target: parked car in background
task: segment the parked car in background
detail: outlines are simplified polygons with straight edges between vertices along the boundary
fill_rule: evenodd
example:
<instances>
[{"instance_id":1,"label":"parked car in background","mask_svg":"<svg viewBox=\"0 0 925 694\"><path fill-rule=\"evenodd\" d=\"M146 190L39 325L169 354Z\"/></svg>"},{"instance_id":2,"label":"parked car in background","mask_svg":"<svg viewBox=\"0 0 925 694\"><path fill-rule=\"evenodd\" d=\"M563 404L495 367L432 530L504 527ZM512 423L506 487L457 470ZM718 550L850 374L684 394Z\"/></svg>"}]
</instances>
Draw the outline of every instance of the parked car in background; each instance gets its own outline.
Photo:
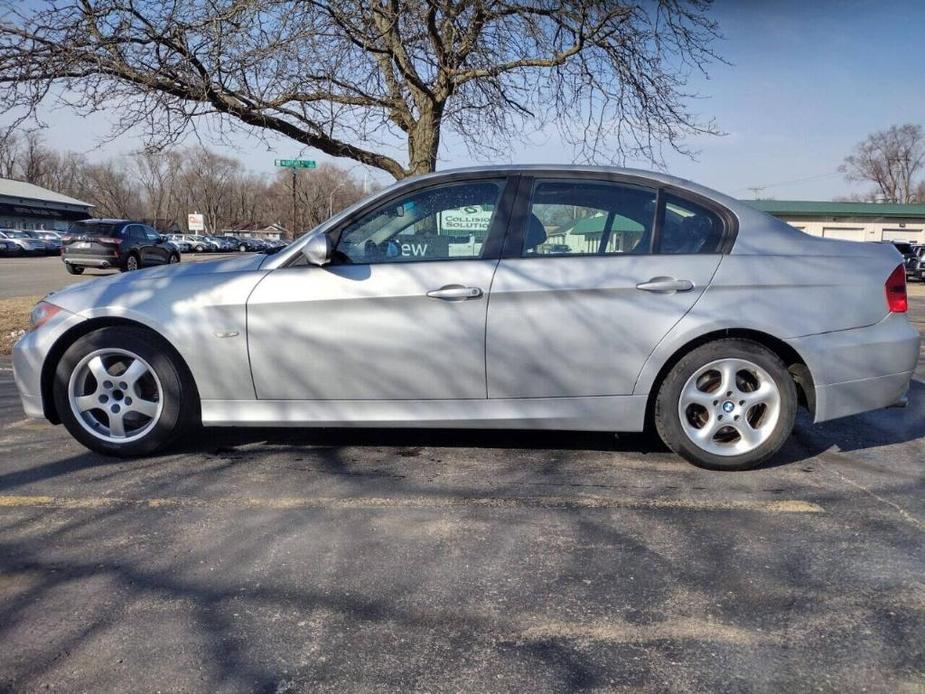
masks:
<instances>
[{"instance_id":1,"label":"parked car in background","mask_svg":"<svg viewBox=\"0 0 925 694\"><path fill-rule=\"evenodd\" d=\"M45 251L46 255L61 255L62 239L61 235L56 232L47 230L31 230L24 232L32 238L42 240L45 245Z\"/></svg>"},{"instance_id":2,"label":"parked car in background","mask_svg":"<svg viewBox=\"0 0 925 694\"><path fill-rule=\"evenodd\" d=\"M63 242L62 259L69 274L83 274L85 267L102 268L116 268L124 272L137 270L147 266L180 263L180 254L178 248L149 225L129 220L103 219L77 222L71 226Z\"/></svg>"},{"instance_id":3,"label":"parked car in background","mask_svg":"<svg viewBox=\"0 0 925 694\"><path fill-rule=\"evenodd\" d=\"M20 247L11 240L0 238L0 257L12 257L20 254Z\"/></svg>"},{"instance_id":4,"label":"parked car in background","mask_svg":"<svg viewBox=\"0 0 925 694\"><path fill-rule=\"evenodd\" d=\"M925 246L919 245L913 246L914 259L904 261L906 269L907 278L925 282Z\"/></svg>"},{"instance_id":5,"label":"parked car in background","mask_svg":"<svg viewBox=\"0 0 925 694\"><path fill-rule=\"evenodd\" d=\"M234 248L241 252L252 252L259 251L264 249L264 244L257 239L246 237L236 237L226 236L225 238L229 240Z\"/></svg>"},{"instance_id":6,"label":"parked car in background","mask_svg":"<svg viewBox=\"0 0 925 694\"><path fill-rule=\"evenodd\" d=\"M224 237L210 236L204 237L215 246L217 251L224 252L230 252L236 250L236 248L230 240Z\"/></svg>"},{"instance_id":7,"label":"parked car in background","mask_svg":"<svg viewBox=\"0 0 925 694\"><path fill-rule=\"evenodd\" d=\"M465 169L406 179L332 218L273 256L256 254L74 285L51 295L33 310L33 326L13 349L14 374L27 415L62 423L84 446L109 455L134 456L162 449L191 425L244 426L506 428L640 432L650 424L673 451L697 465L717 469L750 469L775 455L792 432L798 406L804 405L816 423L903 403L919 357L920 335L908 319L904 269L894 248L813 237L744 203L685 180L658 173L595 167L506 166Z\"/></svg>"},{"instance_id":8,"label":"parked car in background","mask_svg":"<svg viewBox=\"0 0 925 694\"><path fill-rule=\"evenodd\" d=\"M186 250L182 252L192 252L196 253L211 252L215 249L213 244L209 243L205 237L193 234L175 234L168 237L171 242L179 246L181 244L185 245Z\"/></svg>"},{"instance_id":9,"label":"parked car in background","mask_svg":"<svg viewBox=\"0 0 925 694\"><path fill-rule=\"evenodd\" d=\"M46 243L40 239L33 238L23 231L12 229L4 228L0 230L0 239L10 241L16 248L14 255L46 255Z\"/></svg>"},{"instance_id":10,"label":"parked car in background","mask_svg":"<svg viewBox=\"0 0 925 694\"><path fill-rule=\"evenodd\" d=\"M166 239L175 246L182 253L186 253L191 251L191 246L185 239L183 235L177 234L166 235Z\"/></svg>"},{"instance_id":11,"label":"parked car in background","mask_svg":"<svg viewBox=\"0 0 925 694\"><path fill-rule=\"evenodd\" d=\"M908 278L912 278L916 270L918 263L918 256L911 243L902 241L881 241L880 243L892 245L902 255L904 267Z\"/></svg>"}]
</instances>

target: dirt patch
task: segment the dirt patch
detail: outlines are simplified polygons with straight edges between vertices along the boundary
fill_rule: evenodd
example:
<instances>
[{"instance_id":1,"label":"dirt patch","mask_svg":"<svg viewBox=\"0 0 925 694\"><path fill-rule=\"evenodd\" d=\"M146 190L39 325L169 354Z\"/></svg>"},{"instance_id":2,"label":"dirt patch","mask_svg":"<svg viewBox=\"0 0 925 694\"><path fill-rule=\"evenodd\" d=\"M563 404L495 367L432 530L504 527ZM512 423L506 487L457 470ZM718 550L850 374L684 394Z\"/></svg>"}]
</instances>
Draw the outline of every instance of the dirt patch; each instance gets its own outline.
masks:
<instances>
[{"instance_id":1,"label":"dirt patch","mask_svg":"<svg viewBox=\"0 0 925 694\"><path fill-rule=\"evenodd\" d=\"M31 309L41 297L19 297L7 299L0 299L0 354L10 354L13 345L28 327Z\"/></svg>"}]
</instances>

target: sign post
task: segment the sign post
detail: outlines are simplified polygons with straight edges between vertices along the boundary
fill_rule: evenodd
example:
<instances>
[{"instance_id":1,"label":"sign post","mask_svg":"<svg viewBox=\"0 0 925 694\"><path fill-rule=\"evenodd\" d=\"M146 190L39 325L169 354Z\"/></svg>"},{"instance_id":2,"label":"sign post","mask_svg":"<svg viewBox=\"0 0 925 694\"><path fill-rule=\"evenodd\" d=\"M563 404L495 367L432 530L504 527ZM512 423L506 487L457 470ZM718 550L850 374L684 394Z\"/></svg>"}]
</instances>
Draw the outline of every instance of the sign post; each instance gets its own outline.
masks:
<instances>
[{"instance_id":1,"label":"sign post","mask_svg":"<svg viewBox=\"0 0 925 694\"><path fill-rule=\"evenodd\" d=\"M291 182L292 208L291 213L291 224L290 233L294 240L296 229L296 175L297 169L316 169L316 162L313 160L291 159L275 159L274 166L282 168L288 168L292 171Z\"/></svg>"}]
</instances>

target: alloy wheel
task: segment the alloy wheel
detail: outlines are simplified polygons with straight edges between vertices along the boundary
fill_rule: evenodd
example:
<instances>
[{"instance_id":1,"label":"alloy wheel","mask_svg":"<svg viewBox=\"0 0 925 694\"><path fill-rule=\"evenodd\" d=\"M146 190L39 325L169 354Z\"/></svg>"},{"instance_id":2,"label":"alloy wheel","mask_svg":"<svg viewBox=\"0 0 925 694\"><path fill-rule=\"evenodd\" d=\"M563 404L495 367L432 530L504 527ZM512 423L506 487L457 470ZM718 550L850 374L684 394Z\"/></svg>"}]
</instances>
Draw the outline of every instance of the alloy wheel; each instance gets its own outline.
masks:
<instances>
[{"instance_id":1,"label":"alloy wheel","mask_svg":"<svg viewBox=\"0 0 925 694\"><path fill-rule=\"evenodd\" d=\"M768 440L774 431L781 414L781 393L776 383L765 369L747 360L730 358L713 361L696 370L682 388L678 404L678 410L682 428L687 437L699 448L715 455L728 456L740 455L753 451Z\"/></svg>"},{"instance_id":2,"label":"alloy wheel","mask_svg":"<svg viewBox=\"0 0 925 694\"><path fill-rule=\"evenodd\" d=\"M163 390L156 374L149 364L137 355L127 350L108 348L92 352L84 357L72 371L68 387L68 397L71 410L80 425L97 438L110 443L125 443L139 439L152 430L157 423L163 409Z\"/></svg>"}]
</instances>

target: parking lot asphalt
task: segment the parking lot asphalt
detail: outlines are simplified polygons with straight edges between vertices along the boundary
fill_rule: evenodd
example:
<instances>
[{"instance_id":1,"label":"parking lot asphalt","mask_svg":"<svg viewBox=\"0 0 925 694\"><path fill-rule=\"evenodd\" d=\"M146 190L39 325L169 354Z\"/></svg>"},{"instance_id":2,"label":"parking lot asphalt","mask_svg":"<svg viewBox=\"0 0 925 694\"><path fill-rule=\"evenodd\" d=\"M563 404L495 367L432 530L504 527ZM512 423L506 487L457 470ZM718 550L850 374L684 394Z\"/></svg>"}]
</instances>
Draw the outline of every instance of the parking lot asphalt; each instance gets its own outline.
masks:
<instances>
[{"instance_id":1,"label":"parking lot asphalt","mask_svg":"<svg viewBox=\"0 0 925 694\"><path fill-rule=\"evenodd\" d=\"M649 436L510 432L206 430L167 455L132 461L107 459L85 451L59 427L23 420L7 360L0 369L0 690L18 691L573 691L925 691L925 370L921 363L907 409L881 411L814 426L804 416L779 458L760 470L742 473L706 472L683 463ZM912 318L925 330L925 292L913 286Z\"/></svg>"},{"instance_id":2,"label":"parking lot asphalt","mask_svg":"<svg viewBox=\"0 0 925 694\"><path fill-rule=\"evenodd\" d=\"M119 270L104 270L88 269L81 275L71 275L66 272L60 256L46 256L44 257L28 257L0 258L0 299L13 298L23 296L43 296L51 291L56 291L71 284L107 275L118 274ZM181 262L198 262L226 257L236 254L201 254L187 253L182 256Z\"/></svg>"}]
</instances>

